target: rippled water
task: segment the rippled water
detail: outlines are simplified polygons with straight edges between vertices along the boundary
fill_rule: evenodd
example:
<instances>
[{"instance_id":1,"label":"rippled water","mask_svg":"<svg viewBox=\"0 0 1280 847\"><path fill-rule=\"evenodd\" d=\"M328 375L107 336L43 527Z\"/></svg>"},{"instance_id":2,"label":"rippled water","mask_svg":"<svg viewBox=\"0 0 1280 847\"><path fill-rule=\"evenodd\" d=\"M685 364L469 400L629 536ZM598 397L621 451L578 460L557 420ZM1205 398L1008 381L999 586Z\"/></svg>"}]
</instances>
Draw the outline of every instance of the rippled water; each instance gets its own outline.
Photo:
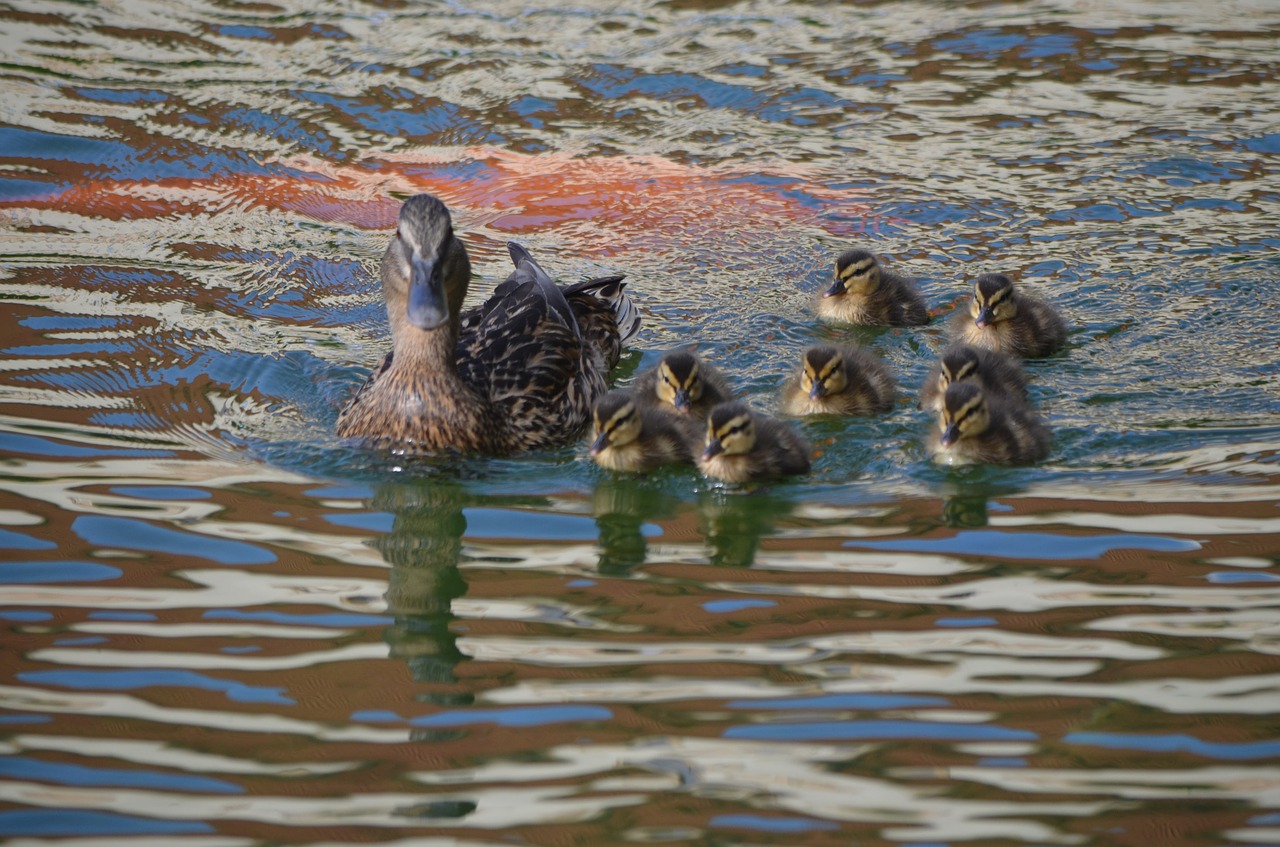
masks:
<instances>
[{"instance_id":1,"label":"rippled water","mask_svg":"<svg viewBox=\"0 0 1280 847\"><path fill-rule=\"evenodd\" d=\"M612 5L12 2L0 7L0 295L9 307L0 352L0 601L5 637L0 696L0 836L13 844L583 844L1280 845L1280 284L1280 8L1271 3L665 3L640 12ZM424 190L446 199L476 263L475 297L506 275L504 241L518 238L566 278L624 271L646 320L619 380L692 340L765 410L806 343L847 333L815 326L809 307L842 247L865 244L917 279L941 317L981 271L1002 270L1060 306L1074 327L1067 352L1030 367L1034 398L1055 432L1052 457L1034 468L948 470L927 463L913 394L941 342L943 328L857 332L897 370L902 403L884 420L804 425L819 452L811 477L754 491L715 488L678 469L638 481L604 475L573 448L516 459L398 463L334 439L336 411L388 345L375 268L401 197Z\"/></svg>"}]
</instances>

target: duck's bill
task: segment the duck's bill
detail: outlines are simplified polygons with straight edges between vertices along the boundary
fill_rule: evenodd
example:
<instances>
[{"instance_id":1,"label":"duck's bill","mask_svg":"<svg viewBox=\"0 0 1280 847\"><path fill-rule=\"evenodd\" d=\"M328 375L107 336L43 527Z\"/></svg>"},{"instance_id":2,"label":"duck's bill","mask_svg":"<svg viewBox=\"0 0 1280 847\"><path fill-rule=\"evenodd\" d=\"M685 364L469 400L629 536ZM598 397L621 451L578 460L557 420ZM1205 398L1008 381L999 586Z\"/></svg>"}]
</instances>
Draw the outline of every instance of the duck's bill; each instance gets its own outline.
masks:
<instances>
[{"instance_id":1,"label":"duck's bill","mask_svg":"<svg viewBox=\"0 0 1280 847\"><path fill-rule=\"evenodd\" d=\"M406 312L406 318L412 324L424 330L432 330L446 323L449 317L448 304L445 296L442 277L438 263L432 259L425 259L416 255L411 258L411 271Z\"/></svg>"}]
</instances>

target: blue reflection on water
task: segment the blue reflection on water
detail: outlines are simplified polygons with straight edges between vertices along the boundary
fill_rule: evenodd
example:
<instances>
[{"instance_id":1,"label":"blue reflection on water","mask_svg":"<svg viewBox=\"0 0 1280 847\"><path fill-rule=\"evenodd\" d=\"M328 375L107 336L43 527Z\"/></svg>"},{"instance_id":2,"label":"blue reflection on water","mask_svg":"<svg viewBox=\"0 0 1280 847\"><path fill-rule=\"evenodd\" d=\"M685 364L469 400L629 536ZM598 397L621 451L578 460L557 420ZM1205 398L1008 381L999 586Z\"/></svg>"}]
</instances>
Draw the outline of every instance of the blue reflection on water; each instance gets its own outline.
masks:
<instances>
[{"instance_id":1,"label":"blue reflection on water","mask_svg":"<svg viewBox=\"0 0 1280 847\"><path fill-rule=\"evenodd\" d=\"M1211 583L1224 584L1233 584L1257 582L1273 582L1280 581L1280 575L1268 572L1233 571L1211 572L1206 576L1206 580Z\"/></svg>"},{"instance_id":2,"label":"blue reflection on water","mask_svg":"<svg viewBox=\"0 0 1280 847\"><path fill-rule=\"evenodd\" d=\"M805 818L788 818L741 814L727 814L714 816L709 823L710 827L729 828L740 828L779 833L798 833L817 830L834 830L839 828L835 822Z\"/></svg>"},{"instance_id":3,"label":"blue reflection on water","mask_svg":"<svg viewBox=\"0 0 1280 847\"><path fill-rule=\"evenodd\" d=\"M1079 732L1066 735L1063 739L1069 743L1120 749L1127 749L1166 753L1173 752L1189 753L1214 759L1237 760L1264 759L1280 756L1280 739L1252 742L1209 742L1184 734L1166 734L1148 735L1090 732Z\"/></svg>"},{"instance_id":4,"label":"blue reflection on water","mask_svg":"<svg viewBox=\"0 0 1280 847\"><path fill-rule=\"evenodd\" d=\"M226 619L252 621L263 621L287 625L319 626L333 628L374 627L383 627L394 622L394 618L389 616L354 614L350 613L306 614L295 614L267 611L249 611L234 609L211 609L202 614L205 619Z\"/></svg>"},{"instance_id":5,"label":"blue reflection on water","mask_svg":"<svg viewBox=\"0 0 1280 847\"><path fill-rule=\"evenodd\" d=\"M525 512L509 509L468 508L463 510L467 525L466 537L475 538L508 538L536 540L594 541L598 536L598 528L592 517L544 512Z\"/></svg>"},{"instance_id":6,"label":"blue reflection on water","mask_svg":"<svg viewBox=\"0 0 1280 847\"><path fill-rule=\"evenodd\" d=\"M32 537L23 533L4 529L0 529L0 549L42 550L55 549L57 545L52 542Z\"/></svg>"},{"instance_id":7,"label":"blue reflection on water","mask_svg":"<svg viewBox=\"0 0 1280 847\"><path fill-rule=\"evenodd\" d=\"M729 613L748 609L773 607L777 605L775 601L759 600L719 600L702 603L702 607L709 612L719 614Z\"/></svg>"},{"instance_id":8,"label":"blue reflection on water","mask_svg":"<svg viewBox=\"0 0 1280 847\"><path fill-rule=\"evenodd\" d=\"M337 526L362 529L384 533L392 531L395 515L387 512L343 512L341 513L328 514L323 517L327 522Z\"/></svg>"},{"instance_id":9,"label":"blue reflection on water","mask_svg":"<svg viewBox=\"0 0 1280 847\"><path fill-rule=\"evenodd\" d=\"M1133 534L1121 535L1078 536L1036 532L1005 532L993 530L961 531L950 538L880 541L845 541L842 546L895 551L960 554L1023 559L1075 559L1096 558L1116 549L1139 549L1166 552L1188 551L1201 548L1197 542L1183 539Z\"/></svg>"},{"instance_id":10,"label":"blue reflection on water","mask_svg":"<svg viewBox=\"0 0 1280 847\"><path fill-rule=\"evenodd\" d=\"M222 680L191 671L162 669L132 670L60 670L36 671L19 674L19 680L30 683L84 691L105 690L132 690L155 687L180 687L222 692L232 701L246 703L262 703L282 705L296 705L296 701L282 694L283 688L251 686L232 680Z\"/></svg>"},{"instance_id":11,"label":"blue reflection on water","mask_svg":"<svg viewBox=\"0 0 1280 847\"><path fill-rule=\"evenodd\" d=\"M273 563L277 560L277 556L266 548L243 542L190 533L149 523L138 519L93 515L83 515L75 519L71 530L90 543L103 546L204 558L226 565L252 565Z\"/></svg>"},{"instance_id":12,"label":"blue reflection on water","mask_svg":"<svg viewBox=\"0 0 1280 847\"><path fill-rule=\"evenodd\" d=\"M546 706L446 712L406 719L393 712L368 710L354 713L350 718L356 722L397 723L407 723L413 726L462 726L480 724L490 724L509 727L521 727L585 721L604 721L613 717L612 710L600 706L578 705Z\"/></svg>"},{"instance_id":13,"label":"blue reflection on water","mask_svg":"<svg viewBox=\"0 0 1280 847\"><path fill-rule=\"evenodd\" d=\"M90 833L97 835L162 834L212 833L213 827L203 822L193 821L156 820L107 812L62 808L0 811L0 836L75 836Z\"/></svg>"},{"instance_id":14,"label":"blue reflection on water","mask_svg":"<svg viewBox=\"0 0 1280 847\"><path fill-rule=\"evenodd\" d=\"M118 568L98 563L74 561L28 561L0 563L0 583L9 584L53 583L99 581L118 578L123 572Z\"/></svg>"},{"instance_id":15,"label":"blue reflection on water","mask_svg":"<svg viewBox=\"0 0 1280 847\"><path fill-rule=\"evenodd\" d=\"M211 492L202 489L180 486L115 486L109 489L111 493L123 496L149 500L175 500L173 501L207 499L212 497Z\"/></svg>"},{"instance_id":16,"label":"blue reflection on water","mask_svg":"<svg viewBox=\"0 0 1280 847\"><path fill-rule=\"evenodd\" d=\"M0 756L0 777L32 780L74 786L100 786L161 789L228 794L245 793L241 786L220 779L177 773L130 769L97 768L62 762L52 762L20 756Z\"/></svg>"},{"instance_id":17,"label":"blue reflection on water","mask_svg":"<svg viewBox=\"0 0 1280 847\"><path fill-rule=\"evenodd\" d=\"M788 723L784 724L754 724L729 727L724 733L725 738L755 740L802 741L900 739L951 741L1032 741L1038 737L1035 733L995 726L894 720L871 720L865 721Z\"/></svg>"}]
</instances>

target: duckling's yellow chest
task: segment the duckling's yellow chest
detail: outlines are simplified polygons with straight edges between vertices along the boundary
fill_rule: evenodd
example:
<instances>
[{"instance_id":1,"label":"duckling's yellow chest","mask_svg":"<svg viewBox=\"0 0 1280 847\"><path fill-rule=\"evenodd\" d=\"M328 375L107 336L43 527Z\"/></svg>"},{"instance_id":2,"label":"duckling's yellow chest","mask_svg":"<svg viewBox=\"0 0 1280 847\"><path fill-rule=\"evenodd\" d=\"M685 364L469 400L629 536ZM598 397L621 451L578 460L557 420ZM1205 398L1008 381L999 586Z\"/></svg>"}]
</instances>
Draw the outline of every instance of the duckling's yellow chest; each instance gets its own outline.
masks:
<instances>
[{"instance_id":1,"label":"duckling's yellow chest","mask_svg":"<svg viewBox=\"0 0 1280 847\"><path fill-rule=\"evenodd\" d=\"M612 471L625 471L632 472L646 469L650 462L642 446L637 441L618 446L610 446L602 450L593 457L600 466Z\"/></svg>"},{"instance_id":2,"label":"duckling's yellow chest","mask_svg":"<svg viewBox=\"0 0 1280 847\"><path fill-rule=\"evenodd\" d=\"M747 456L739 455L733 455L721 453L709 459L699 459L698 464L699 470L708 477L730 483L742 483L751 481L758 476L757 469Z\"/></svg>"},{"instance_id":3,"label":"duckling's yellow chest","mask_svg":"<svg viewBox=\"0 0 1280 847\"><path fill-rule=\"evenodd\" d=\"M837 296L821 298L818 304L818 311L821 317L834 321L857 324L877 324L882 322L883 310L866 295L846 292Z\"/></svg>"},{"instance_id":4,"label":"duckling's yellow chest","mask_svg":"<svg viewBox=\"0 0 1280 847\"><path fill-rule=\"evenodd\" d=\"M1015 328L1010 321L1002 321L979 328L973 321L967 321L958 340L964 343L994 351L1016 355Z\"/></svg>"}]
</instances>

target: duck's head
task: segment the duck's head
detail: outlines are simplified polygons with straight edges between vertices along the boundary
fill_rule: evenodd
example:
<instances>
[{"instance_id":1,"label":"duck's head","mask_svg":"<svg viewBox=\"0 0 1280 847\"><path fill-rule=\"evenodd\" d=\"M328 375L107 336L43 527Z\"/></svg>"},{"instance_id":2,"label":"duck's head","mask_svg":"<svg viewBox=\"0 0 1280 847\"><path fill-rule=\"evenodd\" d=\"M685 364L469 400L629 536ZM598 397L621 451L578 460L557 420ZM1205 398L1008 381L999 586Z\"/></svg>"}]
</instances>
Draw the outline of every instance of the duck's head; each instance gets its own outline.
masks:
<instances>
[{"instance_id":1,"label":"duck's head","mask_svg":"<svg viewBox=\"0 0 1280 847\"><path fill-rule=\"evenodd\" d=\"M699 360L695 355L687 351L674 351L664 355L658 366L658 377L656 385L656 392L660 401L673 407L682 414L691 414L692 404L701 399L704 389Z\"/></svg>"},{"instance_id":2,"label":"duck's head","mask_svg":"<svg viewBox=\"0 0 1280 847\"><path fill-rule=\"evenodd\" d=\"M976 376L979 368L979 355L975 349L966 345L951 347L944 352L940 360L940 367L938 379L938 387L940 392L945 393L950 385L962 382Z\"/></svg>"},{"instance_id":3,"label":"duck's head","mask_svg":"<svg viewBox=\"0 0 1280 847\"><path fill-rule=\"evenodd\" d=\"M608 393L598 401L593 411L594 427L594 439L589 449L591 455L595 457L609 447L619 447L633 442L640 436L642 425L640 413L631 395L624 391L615 390Z\"/></svg>"},{"instance_id":4,"label":"duck's head","mask_svg":"<svg viewBox=\"0 0 1280 847\"><path fill-rule=\"evenodd\" d=\"M707 434L705 448L701 457L705 461L721 454L736 455L749 453L756 444L756 428L751 410L742 402L735 401L720 404L713 408L707 420Z\"/></svg>"},{"instance_id":5,"label":"duck's head","mask_svg":"<svg viewBox=\"0 0 1280 847\"><path fill-rule=\"evenodd\" d=\"M389 316L393 329L408 325L424 331L430 331L456 323L466 294L470 276L470 264L464 245L454 236L450 214L446 206L434 196L421 194L410 198L401 206L395 234L383 258L381 272Z\"/></svg>"},{"instance_id":6,"label":"duck's head","mask_svg":"<svg viewBox=\"0 0 1280 847\"><path fill-rule=\"evenodd\" d=\"M984 274L975 279L973 296L970 303L970 312L977 326L983 328L1013 318L1017 312L1014 296L1014 284L1007 276L1000 274Z\"/></svg>"},{"instance_id":7,"label":"duck's head","mask_svg":"<svg viewBox=\"0 0 1280 847\"><path fill-rule=\"evenodd\" d=\"M990 413L984 393L981 388L971 382L960 382L951 385L946 391L939 419L941 434L940 442L943 447L949 447L964 438L977 436L987 429L990 419Z\"/></svg>"},{"instance_id":8,"label":"duck's head","mask_svg":"<svg viewBox=\"0 0 1280 847\"><path fill-rule=\"evenodd\" d=\"M829 289L825 292L824 297L838 296L850 292L857 294L868 294L878 286L880 279L880 265L875 255L864 249L851 249L840 254L837 258L835 266L835 278Z\"/></svg>"},{"instance_id":9,"label":"duck's head","mask_svg":"<svg viewBox=\"0 0 1280 847\"><path fill-rule=\"evenodd\" d=\"M818 399L844 391L848 384L848 379L840 352L837 348L825 345L818 345L806 350L803 357L801 379L801 386L811 399Z\"/></svg>"}]
</instances>

